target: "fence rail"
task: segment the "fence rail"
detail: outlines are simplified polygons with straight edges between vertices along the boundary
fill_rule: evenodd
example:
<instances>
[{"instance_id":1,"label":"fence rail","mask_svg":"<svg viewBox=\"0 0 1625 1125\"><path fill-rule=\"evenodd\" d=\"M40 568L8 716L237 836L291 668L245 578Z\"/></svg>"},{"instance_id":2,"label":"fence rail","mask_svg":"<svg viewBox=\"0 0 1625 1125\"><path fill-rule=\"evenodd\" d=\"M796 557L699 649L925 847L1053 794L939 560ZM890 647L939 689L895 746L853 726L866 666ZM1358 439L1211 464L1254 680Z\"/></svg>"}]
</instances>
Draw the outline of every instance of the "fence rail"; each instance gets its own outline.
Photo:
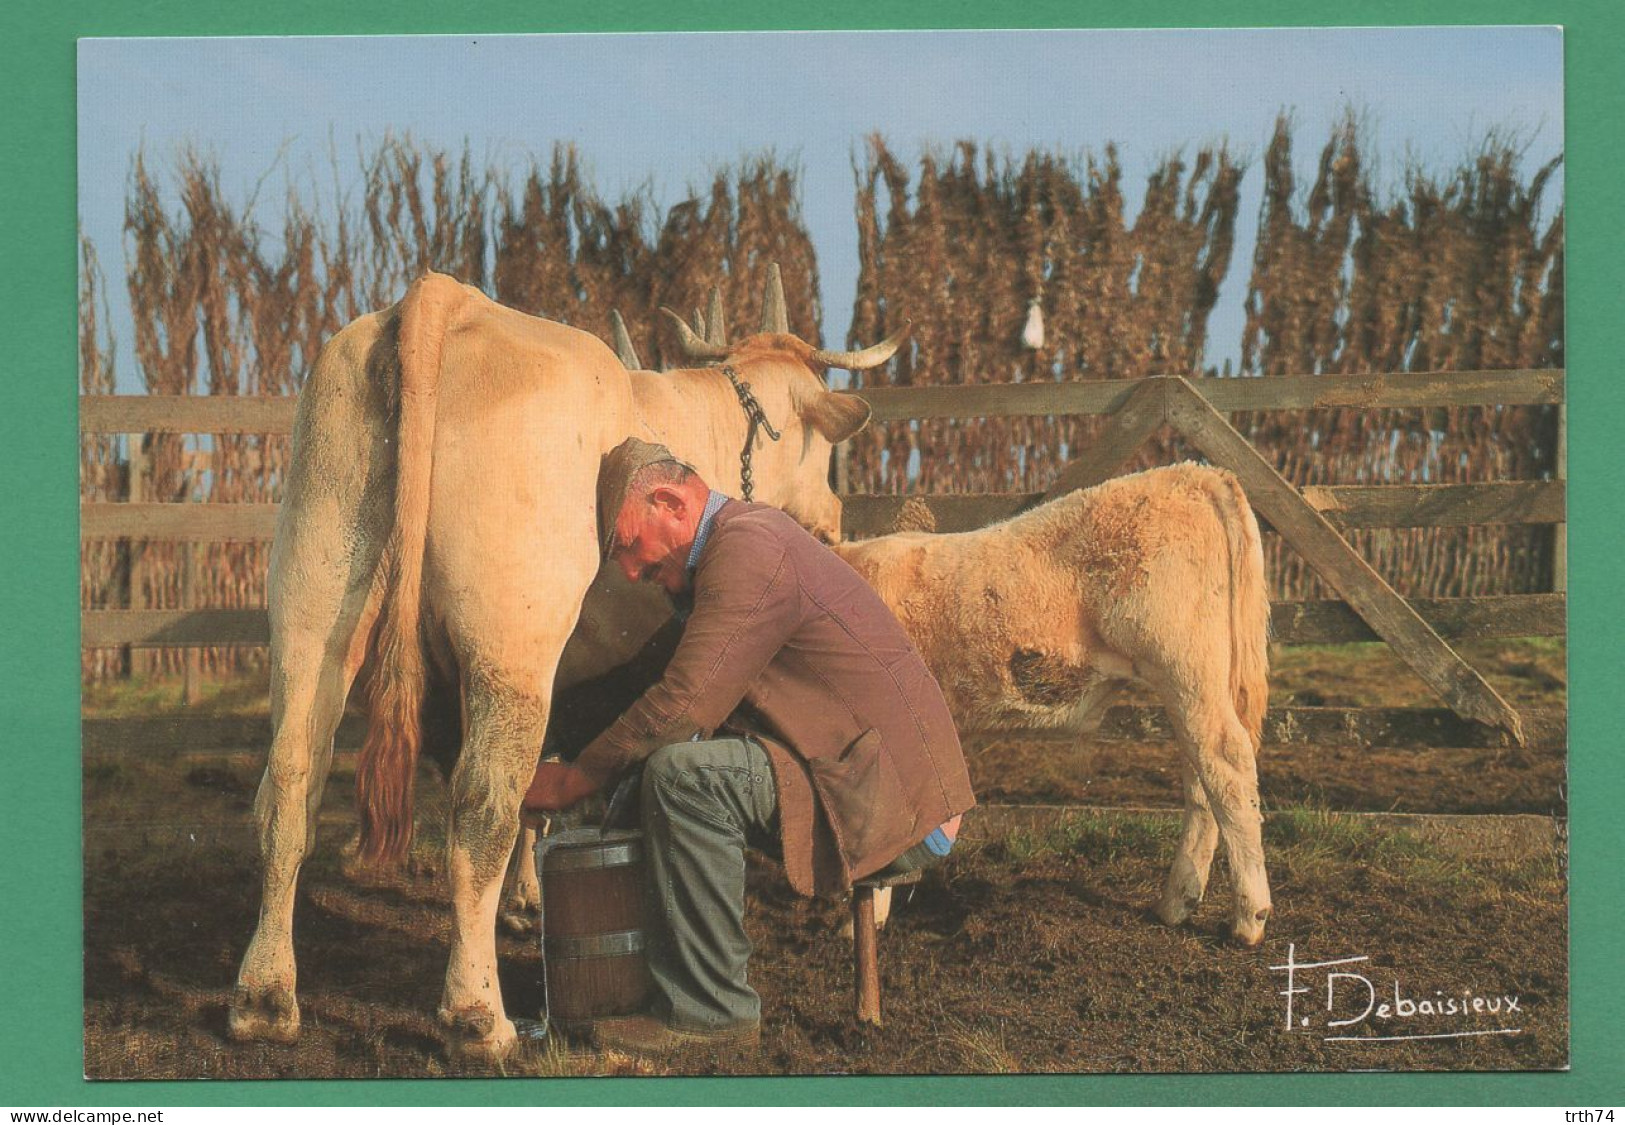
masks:
<instances>
[{"instance_id":1,"label":"fence rail","mask_svg":"<svg viewBox=\"0 0 1625 1125\"><path fill-rule=\"evenodd\" d=\"M1307 502L1335 525L1345 528L1398 527L1441 527L1499 524L1556 524L1565 522L1565 486L1560 480L1427 485L1362 485L1310 486L1301 490ZM1040 503L1046 494L1036 493L976 493L924 496L850 494L844 497L843 530L850 535L882 534L894 525L904 504L913 498L923 503L932 514L939 533L972 530L1009 517Z\"/></svg>"},{"instance_id":2,"label":"fence rail","mask_svg":"<svg viewBox=\"0 0 1625 1125\"><path fill-rule=\"evenodd\" d=\"M1225 413L1260 410L1518 405L1557 405L1563 402L1564 370L1529 370L1348 375L1299 375L1260 377L1203 377L1190 380L1214 408ZM870 404L876 422L958 418L1113 414L1142 380L1098 380L1047 383L855 388ZM296 401L293 397L116 395L81 396L81 431L88 434L159 433L224 434L284 434L292 432Z\"/></svg>"},{"instance_id":3,"label":"fence rail","mask_svg":"<svg viewBox=\"0 0 1625 1125\"><path fill-rule=\"evenodd\" d=\"M1332 523L1343 528L1454 526L1501 524L1555 524L1565 522L1565 486L1555 481L1429 485L1355 486L1311 486L1302 490L1306 499ZM272 539L279 506L274 504L94 502L81 505L81 529L84 540L129 538L183 541L251 541ZM1043 493L980 493L918 497L933 515L939 532L972 530L1019 513L1043 501ZM908 496L851 494L844 498L843 531L853 536L881 535L893 526Z\"/></svg>"},{"instance_id":4,"label":"fence rail","mask_svg":"<svg viewBox=\"0 0 1625 1125\"><path fill-rule=\"evenodd\" d=\"M1451 709L1275 708L1270 712L1266 741L1399 745L1500 746L1509 738L1536 747L1561 746L1566 733L1562 710L1515 712L1447 644L1462 639L1565 635L1564 593L1403 600L1345 543L1340 533L1352 529L1522 524L1554 526L1561 549L1567 503L1561 463L1557 480L1462 484L1320 485L1297 489L1285 482L1219 415L1244 411L1563 404L1563 370L1248 378L1160 378L1068 383L860 389L878 421L1097 414L1112 416L1096 444L1070 465L1050 492L920 496L940 533L972 530L1018 513L1062 491L1102 481L1160 425L1175 426L1211 460L1237 471L1265 527L1273 527L1328 578L1346 600L1285 601L1272 606L1273 639L1286 645L1385 640L1437 690ZM293 429L295 399L151 396L84 396L80 424L86 434L286 434ZM84 540L211 542L262 541L273 536L276 504L93 502L80 507ZM270 636L264 609L154 609L88 610L81 615L83 647L264 645ZM263 745L270 732L264 720L195 719L86 722L86 751L157 746L172 738L192 747ZM844 531L853 536L880 535L895 525L906 496L845 495ZM1117 707L1109 711L1101 737L1167 738L1166 720L1156 708Z\"/></svg>"},{"instance_id":5,"label":"fence rail","mask_svg":"<svg viewBox=\"0 0 1625 1125\"><path fill-rule=\"evenodd\" d=\"M291 434L298 400L288 396L88 395L80 397L80 430L86 434L165 433L200 434Z\"/></svg>"},{"instance_id":6,"label":"fence rail","mask_svg":"<svg viewBox=\"0 0 1625 1125\"><path fill-rule=\"evenodd\" d=\"M173 610L93 610L82 613L82 647L237 645L267 645L270 639L269 620L264 609L181 609ZM1450 599L1417 599L1412 602L1422 617L1440 636L1448 640L1563 636L1567 601L1562 593ZM1317 645L1376 641L1381 639L1345 602L1334 600L1275 603L1272 608L1272 641L1288 645Z\"/></svg>"},{"instance_id":7,"label":"fence rail","mask_svg":"<svg viewBox=\"0 0 1625 1125\"><path fill-rule=\"evenodd\" d=\"M273 536L279 505L267 503L145 503L95 502L81 505L81 536L86 541L105 539L136 539L219 542L270 540Z\"/></svg>"},{"instance_id":8,"label":"fence rail","mask_svg":"<svg viewBox=\"0 0 1625 1125\"><path fill-rule=\"evenodd\" d=\"M1335 376L1197 377L1189 380L1216 410L1227 413L1257 410L1515 405L1559 404L1563 398L1563 372L1550 370L1531 370ZM943 418L1016 417L1111 414L1117 411L1139 379L1053 383L995 384L859 389L874 411L875 422Z\"/></svg>"}]
</instances>

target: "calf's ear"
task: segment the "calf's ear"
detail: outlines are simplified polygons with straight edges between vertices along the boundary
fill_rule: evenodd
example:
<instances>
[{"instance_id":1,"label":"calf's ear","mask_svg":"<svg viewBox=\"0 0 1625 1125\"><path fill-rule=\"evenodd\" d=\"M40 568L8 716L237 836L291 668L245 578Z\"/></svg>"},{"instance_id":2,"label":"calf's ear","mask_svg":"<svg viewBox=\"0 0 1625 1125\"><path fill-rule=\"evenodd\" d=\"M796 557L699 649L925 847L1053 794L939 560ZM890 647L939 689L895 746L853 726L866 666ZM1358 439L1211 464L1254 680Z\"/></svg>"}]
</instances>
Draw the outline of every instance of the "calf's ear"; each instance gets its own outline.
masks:
<instances>
[{"instance_id":1,"label":"calf's ear","mask_svg":"<svg viewBox=\"0 0 1625 1125\"><path fill-rule=\"evenodd\" d=\"M860 431L869 422L872 410L861 397L850 393L825 391L814 396L805 406L802 413L803 419L833 444L844 441Z\"/></svg>"}]
</instances>

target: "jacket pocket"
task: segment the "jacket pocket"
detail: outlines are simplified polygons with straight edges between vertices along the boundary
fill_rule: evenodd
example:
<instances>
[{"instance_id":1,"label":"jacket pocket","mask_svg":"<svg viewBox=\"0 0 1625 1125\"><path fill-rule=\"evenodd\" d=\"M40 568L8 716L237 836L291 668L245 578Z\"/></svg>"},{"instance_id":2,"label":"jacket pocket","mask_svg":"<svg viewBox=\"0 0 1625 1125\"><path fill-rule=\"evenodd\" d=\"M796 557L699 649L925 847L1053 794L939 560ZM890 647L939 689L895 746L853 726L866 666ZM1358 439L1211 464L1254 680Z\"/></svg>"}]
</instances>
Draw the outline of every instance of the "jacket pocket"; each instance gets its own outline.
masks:
<instances>
[{"instance_id":1,"label":"jacket pocket","mask_svg":"<svg viewBox=\"0 0 1625 1125\"><path fill-rule=\"evenodd\" d=\"M856 866L866 860L884 863L911 843L914 816L906 801L900 779L879 731L870 727L837 757L809 759L813 782L848 864Z\"/></svg>"}]
</instances>

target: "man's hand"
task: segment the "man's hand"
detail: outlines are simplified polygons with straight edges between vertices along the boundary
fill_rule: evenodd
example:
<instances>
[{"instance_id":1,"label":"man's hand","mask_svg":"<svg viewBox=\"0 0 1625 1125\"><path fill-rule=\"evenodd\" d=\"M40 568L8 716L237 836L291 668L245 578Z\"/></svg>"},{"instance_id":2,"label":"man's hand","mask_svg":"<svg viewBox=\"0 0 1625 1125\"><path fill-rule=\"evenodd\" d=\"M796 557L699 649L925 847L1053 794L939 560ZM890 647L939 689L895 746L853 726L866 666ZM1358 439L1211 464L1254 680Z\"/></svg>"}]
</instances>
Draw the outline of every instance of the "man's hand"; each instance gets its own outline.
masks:
<instances>
[{"instance_id":1,"label":"man's hand","mask_svg":"<svg viewBox=\"0 0 1625 1125\"><path fill-rule=\"evenodd\" d=\"M523 808L528 811L556 811L568 808L596 792L598 787L589 775L574 766L559 761L543 761L539 765L523 801Z\"/></svg>"}]
</instances>

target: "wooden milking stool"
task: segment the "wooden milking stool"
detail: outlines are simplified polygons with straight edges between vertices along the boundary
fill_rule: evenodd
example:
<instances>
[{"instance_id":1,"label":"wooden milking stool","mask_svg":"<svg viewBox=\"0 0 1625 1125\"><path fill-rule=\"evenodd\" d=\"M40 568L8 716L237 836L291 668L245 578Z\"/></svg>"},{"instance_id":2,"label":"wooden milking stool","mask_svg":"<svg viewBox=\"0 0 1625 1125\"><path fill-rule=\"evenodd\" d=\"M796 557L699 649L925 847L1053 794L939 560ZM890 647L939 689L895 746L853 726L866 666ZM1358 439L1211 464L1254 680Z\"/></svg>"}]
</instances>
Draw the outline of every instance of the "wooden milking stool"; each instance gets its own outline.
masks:
<instances>
[{"instance_id":1,"label":"wooden milking stool","mask_svg":"<svg viewBox=\"0 0 1625 1125\"><path fill-rule=\"evenodd\" d=\"M914 884L920 880L922 872L916 870L889 877L872 876L853 883L852 904L854 977L856 1016L860 1023L878 1026L882 1024L877 944L878 937L875 914L875 892L879 889Z\"/></svg>"}]
</instances>

